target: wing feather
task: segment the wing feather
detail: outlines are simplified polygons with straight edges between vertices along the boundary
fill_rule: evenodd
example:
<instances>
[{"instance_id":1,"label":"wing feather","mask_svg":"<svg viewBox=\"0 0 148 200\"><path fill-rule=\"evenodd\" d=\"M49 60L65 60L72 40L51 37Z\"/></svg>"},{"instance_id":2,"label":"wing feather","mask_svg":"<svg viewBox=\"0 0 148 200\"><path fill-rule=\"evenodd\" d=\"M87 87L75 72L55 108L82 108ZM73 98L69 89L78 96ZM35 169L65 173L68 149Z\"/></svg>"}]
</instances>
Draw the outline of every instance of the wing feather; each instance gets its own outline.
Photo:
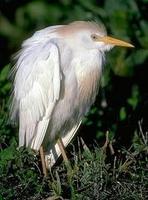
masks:
<instances>
[{"instance_id":1,"label":"wing feather","mask_svg":"<svg viewBox=\"0 0 148 200\"><path fill-rule=\"evenodd\" d=\"M36 33L29 39L24 42L22 46L23 47L21 51L18 56L18 60L15 67L16 69L16 73L14 83L14 93L12 109L12 117L13 119L18 112L19 118L19 146L29 146L34 149L38 150L44 138L56 101L59 100L60 89L61 75L60 67L59 54L58 48L51 40L51 35L55 35L54 30L54 26L53 29L47 29L40 31ZM49 31L51 32L49 35Z\"/></svg>"}]
</instances>

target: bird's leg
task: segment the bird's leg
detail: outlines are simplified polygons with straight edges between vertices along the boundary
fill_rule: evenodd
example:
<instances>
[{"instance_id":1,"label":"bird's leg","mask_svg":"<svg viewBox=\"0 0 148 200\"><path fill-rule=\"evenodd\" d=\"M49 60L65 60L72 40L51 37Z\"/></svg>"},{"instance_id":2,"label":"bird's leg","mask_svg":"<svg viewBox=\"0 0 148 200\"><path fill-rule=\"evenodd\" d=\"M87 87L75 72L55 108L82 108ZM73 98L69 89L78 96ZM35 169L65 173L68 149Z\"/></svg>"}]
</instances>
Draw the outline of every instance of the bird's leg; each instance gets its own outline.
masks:
<instances>
[{"instance_id":1,"label":"bird's leg","mask_svg":"<svg viewBox=\"0 0 148 200\"><path fill-rule=\"evenodd\" d=\"M65 165L67 169L67 176L68 182L70 186L71 190L71 193L73 191L74 193L74 187L73 189L72 183L73 171L70 163L67 156L65 151L65 147L61 138L59 138L57 142L62 155L63 157L64 162L65 160Z\"/></svg>"},{"instance_id":2,"label":"bird's leg","mask_svg":"<svg viewBox=\"0 0 148 200\"><path fill-rule=\"evenodd\" d=\"M44 152L42 144L39 150L41 159L42 169L44 176L47 177L47 170L45 161L45 157Z\"/></svg>"},{"instance_id":3,"label":"bird's leg","mask_svg":"<svg viewBox=\"0 0 148 200\"><path fill-rule=\"evenodd\" d=\"M65 162L66 163L68 163L68 158L65 151L65 147L61 138L59 138L57 142L62 155Z\"/></svg>"},{"instance_id":4,"label":"bird's leg","mask_svg":"<svg viewBox=\"0 0 148 200\"><path fill-rule=\"evenodd\" d=\"M57 142L62 155L65 162L65 166L66 165L68 171L71 170L71 166L68 159L66 154L65 149L63 142L61 138L59 138Z\"/></svg>"}]
</instances>

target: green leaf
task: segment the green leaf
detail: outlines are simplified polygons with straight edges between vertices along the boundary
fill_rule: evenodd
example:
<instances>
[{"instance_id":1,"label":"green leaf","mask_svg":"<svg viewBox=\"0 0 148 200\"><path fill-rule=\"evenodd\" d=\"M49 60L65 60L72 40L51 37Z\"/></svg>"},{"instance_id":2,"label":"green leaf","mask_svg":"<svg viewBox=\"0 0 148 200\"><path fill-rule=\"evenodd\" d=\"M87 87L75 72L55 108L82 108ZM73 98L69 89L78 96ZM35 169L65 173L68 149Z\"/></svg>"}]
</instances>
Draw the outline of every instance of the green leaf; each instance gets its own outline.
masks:
<instances>
[{"instance_id":1,"label":"green leaf","mask_svg":"<svg viewBox=\"0 0 148 200\"><path fill-rule=\"evenodd\" d=\"M7 65L1 70L0 75L0 82L5 81L8 79L8 75L10 71L10 65L9 64Z\"/></svg>"},{"instance_id":2,"label":"green leaf","mask_svg":"<svg viewBox=\"0 0 148 200\"><path fill-rule=\"evenodd\" d=\"M132 92L131 97L127 99L128 104L132 106L133 109L135 109L139 101L139 97L140 99L139 94L139 90L137 86L138 85L134 85L132 88Z\"/></svg>"},{"instance_id":3,"label":"green leaf","mask_svg":"<svg viewBox=\"0 0 148 200\"><path fill-rule=\"evenodd\" d=\"M1 194L0 195L0 200L3 200L3 198Z\"/></svg>"},{"instance_id":4,"label":"green leaf","mask_svg":"<svg viewBox=\"0 0 148 200\"><path fill-rule=\"evenodd\" d=\"M123 107L120 109L119 116L119 117L121 121L125 120L127 116L126 109L127 108Z\"/></svg>"}]
</instances>

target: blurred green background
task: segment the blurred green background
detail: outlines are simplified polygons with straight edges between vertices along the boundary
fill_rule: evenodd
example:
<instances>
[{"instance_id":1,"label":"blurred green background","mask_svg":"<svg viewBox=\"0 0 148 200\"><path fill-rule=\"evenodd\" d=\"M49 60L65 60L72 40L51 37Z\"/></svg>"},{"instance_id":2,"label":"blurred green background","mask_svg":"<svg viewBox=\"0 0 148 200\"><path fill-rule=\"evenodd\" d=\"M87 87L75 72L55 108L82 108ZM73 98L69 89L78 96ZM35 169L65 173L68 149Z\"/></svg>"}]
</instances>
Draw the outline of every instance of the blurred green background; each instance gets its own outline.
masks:
<instances>
[{"instance_id":1,"label":"blurred green background","mask_svg":"<svg viewBox=\"0 0 148 200\"><path fill-rule=\"evenodd\" d=\"M137 126L138 120L142 120L144 129L147 129L148 125L147 115L148 105L148 80L147 76L148 68L147 64L148 58L148 39L147 35L148 31L148 22L147 24L148 13L146 9L148 2L147 0L117 0L102 0L98 1L92 0L75 0L77 1L67 0L52 1L46 0L38 0L30 1L24 0L20 1L14 0L0 0L0 47L1 51L0 56L0 107L1 115L0 119L1 131L2 133L0 137L3 141L7 134L8 139L7 142L9 142L10 136L8 129L8 124L4 123L6 114L8 113L8 99L10 92L11 84L8 79L8 75L11 67L10 63L12 56L20 47L22 41L32 35L35 31L45 27L57 24L66 24L74 20L84 20L103 21L107 29L109 34L130 42L135 45L135 49L115 48L107 54L107 60L104 68L104 72L101 84L102 86L95 104L87 118L84 120L85 126L82 135L93 130L93 140L96 136L98 137L108 130L116 136L116 140L123 145L128 145L130 136L132 137L132 135Z\"/></svg>"},{"instance_id":2,"label":"blurred green background","mask_svg":"<svg viewBox=\"0 0 148 200\"><path fill-rule=\"evenodd\" d=\"M130 42L135 45L135 49L126 49L117 47L107 54L107 60L104 67L100 91L96 100L95 104L85 119L82 127L80 130L80 134L84 139L86 143L89 147L93 146L95 140L102 144L107 130L114 141L115 148L119 149L122 147L128 148L131 144L134 132L139 130L138 122L140 122L144 134L148 131L148 45L148 0L102 0L98 1L92 0L55 0L0 0L0 85L0 148L5 150L5 156L9 159L13 158L12 149L17 146L18 139L17 134L17 129L8 123L9 102L9 98L11 91L11 83L8 77L12 65L11 60L13 54L20 49L22 41L32 35L35 31L45 27L57 24L66 24L72 21L79 20L83 20L102 21L105 25L109 34L116 37Z\"/></svg>"}]
</instances>

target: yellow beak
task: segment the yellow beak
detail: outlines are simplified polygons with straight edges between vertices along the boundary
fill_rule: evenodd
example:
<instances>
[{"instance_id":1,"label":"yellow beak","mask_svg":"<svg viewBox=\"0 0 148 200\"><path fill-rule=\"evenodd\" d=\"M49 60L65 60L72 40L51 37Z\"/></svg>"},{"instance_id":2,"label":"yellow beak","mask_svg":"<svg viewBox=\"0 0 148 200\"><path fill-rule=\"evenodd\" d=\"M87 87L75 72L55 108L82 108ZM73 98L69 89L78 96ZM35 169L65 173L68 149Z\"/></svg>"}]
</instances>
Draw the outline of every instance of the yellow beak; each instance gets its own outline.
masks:
<instances>
[{"instance_id":1,"label":"yellow beak","mask_svg":"<svg viewBox=\"0 0 148 200\"><path fill-rule=\"evenodd\" d=\"M133 48L135 47L131 44L121 40L113 38L108 36L103 36L105 37L99 38L99 41L101 41L107 44L111 44L117 46L129 47Z\"/></svg>"}]
</instances>

